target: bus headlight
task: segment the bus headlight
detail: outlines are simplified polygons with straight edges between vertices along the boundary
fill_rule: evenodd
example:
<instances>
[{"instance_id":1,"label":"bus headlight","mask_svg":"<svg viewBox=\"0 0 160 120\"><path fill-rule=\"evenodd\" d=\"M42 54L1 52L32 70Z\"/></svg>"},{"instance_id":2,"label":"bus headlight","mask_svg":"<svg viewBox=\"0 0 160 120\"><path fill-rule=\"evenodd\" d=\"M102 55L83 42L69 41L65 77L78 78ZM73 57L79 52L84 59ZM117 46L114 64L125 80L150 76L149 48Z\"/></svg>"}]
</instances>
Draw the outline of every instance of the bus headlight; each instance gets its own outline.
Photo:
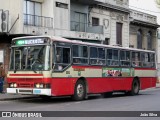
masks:
<instances>
[{"instance_id":1,"label":"bus headlight","mask_svg":"<svg viewBox=\"0 0 160 120\"><path fill-rule=\"evenodd\" d=\"M39 88L44 88L44 84L40 83L38 83L34 85L36 86L34 87Z\"/></svg>"},{"instance_id":2,"label":"bus headlight","mask_svg":"<svg viewBox=\"0 0 160 120\"><path fill-rule=\"evenodd\" d=\"M14 84L12 82L10 85L10 88L13 88Z\"/></svg>"},{"instance_id":3,"label":"bus headlight","mask_svg":"<svg viewBox=\"0 0 160 120\"><path fill-rule=\"evenodd\" d=\"M17 83L14 83L13 86L15 89L17 87Z\"/></svg>"},{"instance_id":4,"label":"bus headlight","mask_svg":"<svg viewBox=\"0 0 160 120\"><path fill-rule=\"evenodd\" d=\"M36 88L40 88L40 84L38 83L36 84L35 85Z\"/></svg>"},{"instance_id":5,"label":"bus headlight","mask_svg":"<svg viewBox=\"0 0 160 120\"><path fill-rule=\"evenodd\" d=\"M40 84L40 88L43 88L45 86L42 84Z\"/></svg>"},{"instance_id":6,"label":"bus headlight","mask_svg":"<svg viewBox=\"0 0 160 120\"><path fill-rule=\"evenodd\" d=\"M17 87L17 83L10 83L9 87L12 88L16 88Z\"/></svg>"},{"instance_id":7,"label":"bus headlight","mask_svg":"<svg viewBox=\"0 0 160 120\"><path fill-rule=\"evenodd\" d=\"M50 88L50 84L48 82L47 84L43 83L37 83L33 85L35 86L33 87L38 88Z\"/></svg>"}]
</instances>

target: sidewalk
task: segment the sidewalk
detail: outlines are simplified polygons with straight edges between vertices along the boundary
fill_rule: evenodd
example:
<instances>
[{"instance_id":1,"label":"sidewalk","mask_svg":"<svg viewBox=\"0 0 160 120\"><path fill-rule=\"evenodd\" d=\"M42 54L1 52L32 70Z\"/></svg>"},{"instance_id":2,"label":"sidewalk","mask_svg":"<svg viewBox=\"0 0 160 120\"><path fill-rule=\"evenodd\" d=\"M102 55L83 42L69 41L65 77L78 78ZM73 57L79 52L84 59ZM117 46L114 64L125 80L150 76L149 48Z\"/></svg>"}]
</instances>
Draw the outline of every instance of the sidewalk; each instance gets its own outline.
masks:
<instances>
[{"instance_id":1,"label":"sidewalk","mask_svg":"<svg viewBox=\"0 0 160 120\"><path fill-rule=\"evenodd\" d=\"M8 94L4 93L6 94L0 94L0 101L8 100L12 100L25 99L35 98L39 96L33 95L22 95L12 94ZM160 83L157 83L156 86L155 90L157 88L160 88Z\"/></svg>"}]
</instances>

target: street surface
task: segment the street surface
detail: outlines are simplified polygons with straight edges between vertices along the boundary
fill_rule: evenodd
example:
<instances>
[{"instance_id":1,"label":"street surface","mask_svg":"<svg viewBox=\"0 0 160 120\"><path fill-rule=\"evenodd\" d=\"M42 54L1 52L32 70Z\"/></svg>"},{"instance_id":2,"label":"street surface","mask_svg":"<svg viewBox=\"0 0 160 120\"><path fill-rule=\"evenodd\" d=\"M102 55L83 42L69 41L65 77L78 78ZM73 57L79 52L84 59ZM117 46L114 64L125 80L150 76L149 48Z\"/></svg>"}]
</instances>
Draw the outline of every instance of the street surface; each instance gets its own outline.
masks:
<instances>
[{"instance_id":1,"label":"street surface","mask_svg":"<svg viewBox=\"0 0 160 120\"><path fill-rule=\"evenodd\" d=\"M64 97L54 98L54 97L47 101L40 98L34 98L15 100L8 100L0 101L0 111L160 111L160 88L153 88L155 89L150 89L139 92L141 93L137 96L126 96L122 94L116 94L109 98L102 98L100 95L90 96L88 100L81 101L75 102L77 101L72 101L70 97ZM115 118L108 118L110 117L100 118L96 117L92 118L86 117L85 119L84 117L78 118L74 118L66 117L68 118L61 117L57 117L59 118L46 118L47 120L51 119L54 120L71 120L69 119L78 120L84 119L91 120L89 119L96 120L102 119L105 120L109 120L107 119L114 120L116 119L121 120L126 120L130 119L131 120L135 120L139 119L142 120L146 119L149 120L153 119L155 120L159 120L160 118L157 117L153 118L145 117L147 118L142 117L136 118L137 117L129 118L125 117ZM18 119L16 118L15 118L13 119ZM41 119L43 119L45 118L41 118ZM39 119L40 119L40 118L36 118Z\"/></svg>"}]
</instances>

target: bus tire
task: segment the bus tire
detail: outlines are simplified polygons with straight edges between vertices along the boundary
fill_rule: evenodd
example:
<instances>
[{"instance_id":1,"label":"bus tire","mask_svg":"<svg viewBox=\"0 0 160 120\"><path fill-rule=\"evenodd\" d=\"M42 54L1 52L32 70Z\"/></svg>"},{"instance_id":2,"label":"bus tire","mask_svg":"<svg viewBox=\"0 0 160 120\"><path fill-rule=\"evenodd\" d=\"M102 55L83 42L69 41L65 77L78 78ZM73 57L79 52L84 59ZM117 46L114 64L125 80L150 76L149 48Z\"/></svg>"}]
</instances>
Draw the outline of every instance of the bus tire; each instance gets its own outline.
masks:
<instances>
[{"instance_id":1,"label":"bus tire","mask_svg":"<svg viewBox=\"0 0 160 120\"><path fill-rule=\"evenodd\" d=\"M107 93L103 93L102 96L105 98L112 97L113 92L105 92Z\"/></svg>"},{"instance_id":2,"label":"bus tire","mask_svg":"<svg viewBox=\"0 0 160 120\"><path fill-rule=\"evenodd\" d=\"M134 79L132 83L132 86L131 91L128 92L128 94L132 96L137 95L139 94L140 86L140 84L138 80L136 79Z\"/></svg>"},{"instance_id":3,"label":"bus tire","mask_svg":"<svg viewBox=\"0 0 160 120\"><path fill-rule=\"evenodd\" d=\"M73 100L78 101L84 100L86 95L86 89L85 82L81 81L83 80L78 80L75 86L74 91L74 95L72 97Z\"/></svg>"}]
</instances>

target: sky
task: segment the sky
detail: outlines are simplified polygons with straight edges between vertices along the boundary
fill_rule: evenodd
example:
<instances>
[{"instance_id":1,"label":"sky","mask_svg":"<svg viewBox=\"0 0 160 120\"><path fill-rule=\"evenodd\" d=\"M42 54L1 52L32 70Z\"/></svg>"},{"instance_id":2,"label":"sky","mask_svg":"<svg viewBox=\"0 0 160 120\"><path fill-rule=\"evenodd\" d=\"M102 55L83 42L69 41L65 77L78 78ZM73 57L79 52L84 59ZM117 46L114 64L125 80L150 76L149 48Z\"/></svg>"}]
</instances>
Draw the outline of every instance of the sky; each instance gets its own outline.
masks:
<instances>
[{"instance_id":1,"label":"sky","mask_svg":"<svg viewBox=\"0 0 160 120\"><path fill-rule=\"evenodd\" d=\"M155 2L159 1L160 4L160 0L133 0L129 0L129 7L132 9L140 11L153 15L157 16L157 23L160 24L160 5L156 5L158 4Z\"/></svg>"}]
</instances>

